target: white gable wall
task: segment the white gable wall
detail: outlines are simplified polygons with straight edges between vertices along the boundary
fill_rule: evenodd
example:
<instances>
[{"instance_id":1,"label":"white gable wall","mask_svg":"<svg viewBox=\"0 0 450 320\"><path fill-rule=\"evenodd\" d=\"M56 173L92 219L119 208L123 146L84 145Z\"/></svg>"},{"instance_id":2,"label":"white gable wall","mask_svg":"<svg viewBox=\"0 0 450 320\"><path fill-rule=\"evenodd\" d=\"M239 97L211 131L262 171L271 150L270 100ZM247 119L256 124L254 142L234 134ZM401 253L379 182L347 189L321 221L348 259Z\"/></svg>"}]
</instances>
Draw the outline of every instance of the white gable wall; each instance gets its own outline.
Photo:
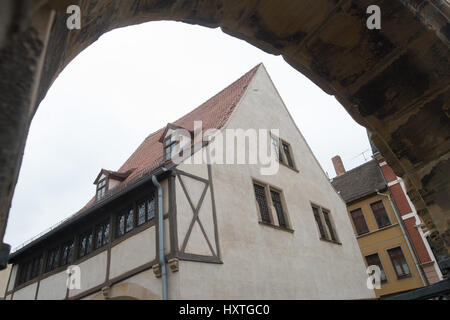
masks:
<instances>
[{"instance_id":1,"label":"white gable wall","mask_svg":"<svg viewBox=\"0 0 450 320\"><path fill-rule=\"evenodd\" d=\"M279 129L281 138L290 143L298 172L281 165L278 174L271 176L260 175L259 165L212 165L212 173L220 243L224 265L216 265L183 261L180 265L180 282L181 298L220 299L349 299L374 297L373 291L366 288L365 266L348 217L345 204L333 188L289 114L266 72L265 68L261 66L225 128L232 129L245 129L254 128ZM293 233L258 224L258 213L252 183L253 178L267 183L282 190L285 198ZM320 240L318 231L311 207L311 202L330 210L341 245ZM190 165L184 164L179 167L189 172Z\"/></svg>"}]
</instances>

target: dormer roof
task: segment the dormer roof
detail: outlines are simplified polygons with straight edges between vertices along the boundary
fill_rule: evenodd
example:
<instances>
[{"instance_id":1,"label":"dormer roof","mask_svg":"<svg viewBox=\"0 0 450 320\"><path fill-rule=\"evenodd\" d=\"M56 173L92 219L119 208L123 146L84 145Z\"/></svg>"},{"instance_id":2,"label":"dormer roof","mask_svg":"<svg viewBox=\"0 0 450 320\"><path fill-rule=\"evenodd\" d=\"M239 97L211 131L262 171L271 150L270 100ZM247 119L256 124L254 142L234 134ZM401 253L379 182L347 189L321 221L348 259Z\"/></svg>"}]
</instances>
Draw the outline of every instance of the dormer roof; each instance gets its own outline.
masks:
<instances>
[{"instance_id":1,"label":"dormer roof","mask_svg":"<svg viewBox=\"0 0 450 320\"><path fill-rule=\"evenodd\" d=\"M187 130L193 137L193 130L190 130L186 128L180 126L172 123L168 123L160 137L159 142L162 143L163 143L170 129L171 130L175 130L180 129Z\"/></svg>"},{"instance_id":2,"label":"dormer roof","mask_svg":"<svg viewBox=\"0 0 450 320\"><path fill-rule=\"evenodd\" d=\"M127 172L119 172L103 169L102 169L98 175L94 182L95 186L99 182L101 177L103 176L108 177L114 180L123 181L131 174L134 169L126 171Z\"/></svg>"}]
</instances>

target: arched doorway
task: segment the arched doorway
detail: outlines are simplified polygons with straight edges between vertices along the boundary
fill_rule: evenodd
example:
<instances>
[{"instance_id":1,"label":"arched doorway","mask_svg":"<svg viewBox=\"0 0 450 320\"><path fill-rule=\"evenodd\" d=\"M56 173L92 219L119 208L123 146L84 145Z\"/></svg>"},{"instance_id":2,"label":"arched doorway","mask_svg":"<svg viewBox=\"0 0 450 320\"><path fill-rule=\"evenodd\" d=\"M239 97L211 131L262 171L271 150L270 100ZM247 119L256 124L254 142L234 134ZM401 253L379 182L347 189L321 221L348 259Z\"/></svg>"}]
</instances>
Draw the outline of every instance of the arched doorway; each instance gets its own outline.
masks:
<instances>
[{"instance_id":1,"label":"arched doorway","mask_svg":"<svg viewBox=\"0 0 450 320\"><path fill-rule=\"evenodd\" d=\"M91 300L159 300L162 298L150 290L134 283L125 282L118 284L114 285L108 288L104 288L101 292L91 297Z\"/></svg>"}]
</instances>

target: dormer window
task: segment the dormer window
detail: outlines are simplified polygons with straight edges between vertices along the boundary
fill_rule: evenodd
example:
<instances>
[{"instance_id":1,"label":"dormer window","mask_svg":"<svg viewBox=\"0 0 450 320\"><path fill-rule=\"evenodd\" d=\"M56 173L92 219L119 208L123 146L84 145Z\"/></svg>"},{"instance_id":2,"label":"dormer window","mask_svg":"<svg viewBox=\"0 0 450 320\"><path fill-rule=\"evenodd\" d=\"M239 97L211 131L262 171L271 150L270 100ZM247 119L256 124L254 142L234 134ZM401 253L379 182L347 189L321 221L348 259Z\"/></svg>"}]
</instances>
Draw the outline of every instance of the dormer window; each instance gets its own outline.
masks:
<instances>
[{"instance_id":1,"label":"dormer window","mask_svg":"<svg viewBox=\"0 0 450 320\"><path fill-rule=\"evenodd\" d=\"M106 194L108 192L119 186L121 182L125 180L131 173L134 169L129 170L125 172L116 172L108 170L102 169L93 183L96 185L96 201L101 200Z\"/></svg>"},{"instance_id":2,"label":"dormer window","mask_svg":"<svg viewBox=\"0 0 450 320\"><path fill-rule=\"evenodd\" d=\"M97 191L96 196L97 200L100 200L105 195L107 186L106 180L107 180L106 178L102 180L97 184Z\"/></svg>"},{"instance_id":3,"label":"dormer window","mask_svg":"<svg viewBox=\"0 0 450 320\"><path fill-rule=\"evenodd\" d=\"M164 140L164 161L170 160L172 155L174 152L176 148L177 144L177 140L175 136L173 135L171 135Z\"/></svg>"}]
</instances>

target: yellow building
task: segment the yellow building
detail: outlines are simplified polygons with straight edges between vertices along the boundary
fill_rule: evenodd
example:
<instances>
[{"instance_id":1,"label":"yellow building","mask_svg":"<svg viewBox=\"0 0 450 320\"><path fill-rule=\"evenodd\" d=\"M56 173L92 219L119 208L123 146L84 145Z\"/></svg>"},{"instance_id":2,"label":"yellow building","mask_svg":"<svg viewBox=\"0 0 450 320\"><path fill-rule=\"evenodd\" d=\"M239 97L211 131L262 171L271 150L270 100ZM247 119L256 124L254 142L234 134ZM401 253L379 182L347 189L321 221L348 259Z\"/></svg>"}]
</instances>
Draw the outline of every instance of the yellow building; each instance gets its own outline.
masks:
<instances>
[{"instance_id":1,"label":"yellow building","mask_svg":"<svg viewBox=\"0 0 450 320\"><path fill-rule=\"evenodd\" d=\"M372 160L348 172L338 170L340 166L335 165L338 176L332 180L332 184L346 202L349 216L362 254L367 265L379 265L381 272L381 288L374 291L377 297L405 291L425 286L426 283L417 266L415 255L400 225L384 179L376 161Z\"/></svg>"}]
</instances>

